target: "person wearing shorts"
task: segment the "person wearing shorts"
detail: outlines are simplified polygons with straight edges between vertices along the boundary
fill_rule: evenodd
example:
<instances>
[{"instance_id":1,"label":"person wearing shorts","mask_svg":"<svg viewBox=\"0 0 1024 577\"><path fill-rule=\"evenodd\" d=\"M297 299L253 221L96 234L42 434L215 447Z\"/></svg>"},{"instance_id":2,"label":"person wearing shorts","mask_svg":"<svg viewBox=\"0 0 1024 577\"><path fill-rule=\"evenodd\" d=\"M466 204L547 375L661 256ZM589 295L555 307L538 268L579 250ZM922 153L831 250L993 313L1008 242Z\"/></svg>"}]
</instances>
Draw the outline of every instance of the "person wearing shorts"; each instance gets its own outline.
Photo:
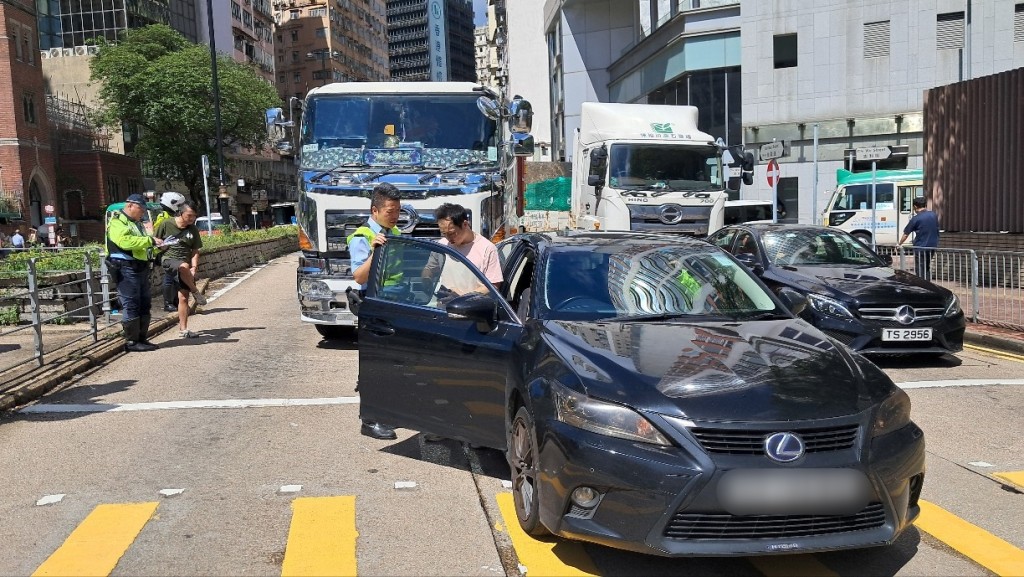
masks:
<instances>
[{"instance_id":1,"label":"person wearing shorts","mask_svg":"<svg viewBox=\"0 0 1024 577\"><path fill-rule=\"evenodd\" d=\"M197 213L194 203L186 201L174 217L163 220L157 227L159 235L154 231L158 238L162 238L168 247L162 257L162 265L166 273L176 276L178 303L177 311L179 323L179 333L182 338L190 338L196 335L188 329L188 319L189 313L188 298L191 293L198 305L203 305L207 302L196 286L195 279L199 262L199 253L202 243L199 231L195 224Z\"/></svg>"}]
</instances>

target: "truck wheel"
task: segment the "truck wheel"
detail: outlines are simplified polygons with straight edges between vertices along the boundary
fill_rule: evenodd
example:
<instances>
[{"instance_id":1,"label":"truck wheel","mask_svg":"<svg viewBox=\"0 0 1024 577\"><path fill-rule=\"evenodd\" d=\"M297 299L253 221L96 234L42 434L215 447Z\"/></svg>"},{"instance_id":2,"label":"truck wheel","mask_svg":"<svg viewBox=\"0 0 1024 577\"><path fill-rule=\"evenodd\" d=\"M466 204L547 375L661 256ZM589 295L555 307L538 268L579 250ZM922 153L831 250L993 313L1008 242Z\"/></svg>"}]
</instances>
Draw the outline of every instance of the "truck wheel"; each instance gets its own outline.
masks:
<instances>
[{"instance_id":1,"label":"truck wheel","mask_svg":"<svg viewBox=\"0 0 1024 577\"><path fill-rule=\"evenodd\" d=\"M857 239L861 242L866 246L870 248L872 240L871 235L866 233L861 232L852 233L852 236Z\"/></svg>"},{"instance_id":2,"label":"truck wheel","mask_svg":"<svg viewBox=\"0 0 1024 577\"><path fill-rule=\"evenodd\" d=\"M315 324L314 326L318 333L324 338L329 340L336 339L350 339L355 335L352 327L319 324Z\"/></svg>"}]
</instances>

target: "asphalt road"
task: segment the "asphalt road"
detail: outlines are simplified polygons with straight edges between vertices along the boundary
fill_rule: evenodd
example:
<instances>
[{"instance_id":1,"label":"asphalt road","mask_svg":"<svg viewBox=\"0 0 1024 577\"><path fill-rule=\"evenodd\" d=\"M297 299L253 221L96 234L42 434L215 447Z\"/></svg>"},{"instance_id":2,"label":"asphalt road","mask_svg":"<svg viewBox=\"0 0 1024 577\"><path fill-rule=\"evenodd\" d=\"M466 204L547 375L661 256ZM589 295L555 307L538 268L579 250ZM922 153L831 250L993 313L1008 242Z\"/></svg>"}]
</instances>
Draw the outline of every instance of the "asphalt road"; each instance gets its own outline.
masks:
<instances>
[{"instance_id":1,"label":"asphalt road","mask_svg":"<svg viewBox=\"0 0 1024 577\"><path fill-rule=\"evenodd\" d=\"M121 356L40 400L30 411L0 416L0 437L6 449L0 488L0 575L68 574L74 571L122 575L272 575L323 572L368 575L519 575L525 567L530 575L666 575L689 574L754 575L963 575L1014 574L960 542L951 544L941 529L961 520L977 527L979 547L995 550L983 533L1002 540L1013 564L1024 547L1024 495L996 474L1024 470L1023 358L968 349L956 358L878 361L896 382L905 383L914 403L914 419L925 429L929 454L924 499L952 515L931 514L929 530L908 530L894 547L842 553L731 559L661 559L561 541L539 542L524 538L501 516L508 468L499 452L473 449L452 441L428 442L411 431L399 431L398 441L378 441L359 435L355 386L359 355L354 342L327 342L297 320L293 255L276 260L230 285L211 286L207 294L217 296L189 325L200 336L184 341L172 330L157 339L160 351Z\"/></svg>"}]
</instances>

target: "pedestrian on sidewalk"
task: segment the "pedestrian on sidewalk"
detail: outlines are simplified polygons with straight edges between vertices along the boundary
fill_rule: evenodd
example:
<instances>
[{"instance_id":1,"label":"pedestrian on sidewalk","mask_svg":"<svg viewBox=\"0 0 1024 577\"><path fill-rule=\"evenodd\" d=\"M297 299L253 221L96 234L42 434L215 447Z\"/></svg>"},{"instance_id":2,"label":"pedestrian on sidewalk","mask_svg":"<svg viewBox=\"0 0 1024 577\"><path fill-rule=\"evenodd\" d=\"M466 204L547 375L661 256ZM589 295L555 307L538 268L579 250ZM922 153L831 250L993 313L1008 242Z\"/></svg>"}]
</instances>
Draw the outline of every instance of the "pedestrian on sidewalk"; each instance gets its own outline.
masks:
<instances>
[{"instance_id":1,"label":"pedestrian on sidewalk","mask_svg":"<svg viewBox=\"0 0 1024 577\"><path fill-rule=\"evenodd\" d=\"M371 199L371 218L346 238L350 254L352 275L355 281L360 284L360 296L365 295L375 248L386 244L388 235L395 236L401 235L397 225L401 209L399 189L389 183L381 183L374 187ZM391 440L398 438L393 428L382 423L364 420L361 426L361 434L378 439ZM400 278L401 273L396 271L391 274L385 270L386 284Z\"/></svg>"},{"instance_id":2,"label":"pedestrian on sidewalk","mask_svg":"<svg viewBox=\"0 0 1024 577\"><path fill-rule=\"evenodd\" d=\"M165 239L164 244L168 247L163 255L162 264L166 276L170 276L176 288L179 335L183 338L190 338L195 336L188 328L189 307L188 302L189 293L193 295L198 305L204 305L207 301L199 291L195 283L199 260L199 250L202 246L200 233L195 224L198 215L194 204L186 200L174 217L165 219L154 229L154 236Z\"/></svg>"},{"instance_id":3,"label":"pedestrian on sidewalk","mask_svg":"<svg viewBox=\"0 0 1024 577\"><path fill-rule=\"evenodd\" d=\"M920 277L930 281L930 265L934 250L939 245L939 224L937 216L934 212L927 210L927 200L923 197L918 197L913 199L914 216L908 221L898 245L904 244L911 233L915 233L913 243L914 249L915 273Z\"/></svg>"},{"instance_id":4,"label":"pedestrian on sidewalk","mask_svg":"<svg viewBox=\"0 0 1024 577\"><path fill-rule=\"evenodd\" d=\"M26 248L26 240L22 233L20 226L11 238L11 244L12 248L17 249L22 249Z\"/></svg>"},{"instance_id":5,"label":"pedestrian on sidewalk","mask_svg":"<svg viewBox=\"0 0 1024 577\"><path fill-rule=\"evenodd\" d=\"M125 352L143 352L155 350L159 347L148 340L151 304L150 279L154 249L163 245L160 237L150 237L143 228L142 219L146 209L144 198L139 194L132 194L127 199L123 208L112 216L107 225L105 240L107 256L107 264L117 288L118 297L122 307L122 324L126 341Z\"/></svg>"}]
</instances>

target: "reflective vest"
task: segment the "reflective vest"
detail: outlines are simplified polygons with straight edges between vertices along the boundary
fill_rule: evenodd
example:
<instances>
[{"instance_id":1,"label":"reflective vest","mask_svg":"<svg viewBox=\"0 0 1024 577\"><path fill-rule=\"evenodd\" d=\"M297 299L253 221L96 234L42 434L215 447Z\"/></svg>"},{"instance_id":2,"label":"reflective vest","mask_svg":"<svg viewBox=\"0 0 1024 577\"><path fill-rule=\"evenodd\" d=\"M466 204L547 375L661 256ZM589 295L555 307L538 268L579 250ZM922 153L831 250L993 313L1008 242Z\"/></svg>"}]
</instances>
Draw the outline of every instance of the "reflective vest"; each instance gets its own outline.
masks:
<instances>
[{"instance_id":1,"label":"reflective vest","mask_svg":"<svg viewBox=\"0 0 1024 577\"><path fill-rule=\"evenodd\" d=\"M151 260L154 244L154 240L144 230L141 223L131 220L123 211L119 211L110 217L107 225L105 242L108 256L119 253L135 260L146 261Z\"/></svg>"},{"instance_id":2,"label":"reflective vest","mask_svg":"<svg viewBox=\"0 0 1024 577\"><path fill-rule=\"evenodd\" d=\"M398 284L402 281L403 277L402 267L403 263L401 251L392 251L391 256L385 265L383 286L393 286ZM363 237L372 248L372 242L377 233L372 230L369 226L364 225L358 228L350 235L346 239L347 244L351 244L354 237ZM395 227L389 231L391 236L400 236L400 229Z\"/></svg>"}]
</instances>

